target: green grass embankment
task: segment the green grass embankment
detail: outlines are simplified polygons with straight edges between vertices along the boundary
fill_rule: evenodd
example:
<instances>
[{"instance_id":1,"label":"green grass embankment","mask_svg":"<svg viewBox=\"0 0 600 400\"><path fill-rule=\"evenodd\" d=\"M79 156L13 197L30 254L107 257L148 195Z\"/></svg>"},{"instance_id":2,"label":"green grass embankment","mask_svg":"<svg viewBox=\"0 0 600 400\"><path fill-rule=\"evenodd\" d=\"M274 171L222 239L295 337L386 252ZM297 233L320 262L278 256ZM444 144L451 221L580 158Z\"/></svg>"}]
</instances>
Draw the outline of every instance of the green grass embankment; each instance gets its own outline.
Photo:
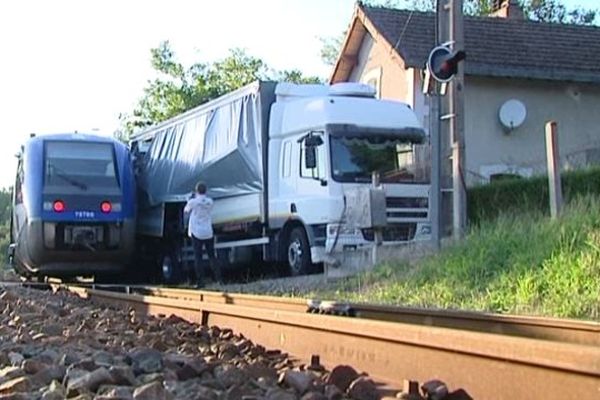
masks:
<instances>
[{"instance_id":1,"label":"green grass embankment","mask_svg":"<svg viewBox=\"0 0 600 400\"><path fill-rule=\"evenodd\" d=\"M459 244L445 249L438 254L421 260L414 265L401 262L380 265L372 271L340 282L334 288L311 293L309 296L342 300L443 308L450 308L600 320L600 196L587 195L573 199L566 207L560 219L553 221L544 212L503 213L493 220L473 227L465 240Z\"/></svg>"}]
</instances>

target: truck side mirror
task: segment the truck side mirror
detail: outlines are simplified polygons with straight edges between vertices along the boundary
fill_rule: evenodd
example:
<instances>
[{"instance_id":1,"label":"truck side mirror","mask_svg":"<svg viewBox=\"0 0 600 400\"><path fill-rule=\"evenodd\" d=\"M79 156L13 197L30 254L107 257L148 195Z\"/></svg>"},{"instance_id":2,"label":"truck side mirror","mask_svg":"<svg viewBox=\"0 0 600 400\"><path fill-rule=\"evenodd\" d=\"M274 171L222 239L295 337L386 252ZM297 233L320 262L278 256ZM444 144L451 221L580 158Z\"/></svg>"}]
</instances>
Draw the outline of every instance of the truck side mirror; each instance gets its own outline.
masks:
<instances>
[{"instance_id":1,"label":"truck side mirror","mask_svg":"<svg viewBox=\"0 0 600 400\"><path fill-rule=\"evenodd\" d=\"M305 164L305 168L309 169L313 169L317 166L316 153L316 147L320 146L324 143L322 137L318 135L314 135L312 132L301 138L298 142L304 141L305 151L305 156L304 160Z\"/></svg>"},{"instance_id":2,"label":"truck side mirror","mask_svg":"<svg viewBox=\"0 0 600 400\"><path fill-rule=\"evenodd\" d=\"M310 147L317 147L323 144L324 143L322 138L321 137L321 136L311 134L305 138L305 146Z\"/></svg>"},{"instance_id":3,"label":"truck side mirror","mask_svg":"<svg viewBox=\"0 0 600 400\"><path fill-rule=\"evenodd\" d=\"M304 160L305 164L305 168L310 169L312 169L316 167L317 160L316 159L316 148L313 146L306 146L305 149L305 158Z\"/></svg>"}]
</instances>

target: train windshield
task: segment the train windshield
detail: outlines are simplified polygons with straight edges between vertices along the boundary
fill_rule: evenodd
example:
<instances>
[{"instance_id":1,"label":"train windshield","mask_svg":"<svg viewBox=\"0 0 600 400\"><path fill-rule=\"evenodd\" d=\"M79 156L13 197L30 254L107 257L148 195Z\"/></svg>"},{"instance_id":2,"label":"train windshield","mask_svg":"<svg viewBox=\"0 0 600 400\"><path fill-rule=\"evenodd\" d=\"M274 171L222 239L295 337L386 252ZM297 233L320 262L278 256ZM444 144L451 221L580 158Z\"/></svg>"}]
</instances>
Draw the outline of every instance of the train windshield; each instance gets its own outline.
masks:
<instances>
[{"instance_id":1,"label":"train windshield","mask_svg":"<svg viewBox=\"0 0 600 400\"><path fill-rule=\"evenodd\" d=\"M115 164L113 146L109 143L75 142L47 141L45 151L45 186L69 186L86 191L91 188L115 188L119 186Z\"/></svg>"}]
</instances>

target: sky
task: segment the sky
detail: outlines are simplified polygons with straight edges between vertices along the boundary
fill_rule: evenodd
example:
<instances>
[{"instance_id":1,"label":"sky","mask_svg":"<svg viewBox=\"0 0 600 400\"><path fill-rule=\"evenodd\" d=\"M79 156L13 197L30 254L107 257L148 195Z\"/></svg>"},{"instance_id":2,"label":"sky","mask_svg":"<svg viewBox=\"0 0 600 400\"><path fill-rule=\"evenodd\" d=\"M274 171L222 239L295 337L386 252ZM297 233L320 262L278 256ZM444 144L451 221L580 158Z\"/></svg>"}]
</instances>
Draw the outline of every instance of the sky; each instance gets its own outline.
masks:
<instances>
[{"instance_id":1,"label":"sky","mask_svg":"<svg viewBox=\"0 0 600 400\"><path fill-rule=\"evenodd\" d=\"M186 65L199 61L212 62L225 57L231 48L243 48L250 55L261 58L269 67L277 70L298 69L307 74L327 78L332 70L320 58L321 38L337 36L348 27L353 13L355 0L171 0L167 1L147 0L7 0L0 2L0 116L0 188L12 185L16 166L15 154L31 132L39 134L74 131L110 134L118 128L120 113L130 113L143 93L146 82L156 76L150 65L150 50L164 40L169 40L179 60ZM564 0L566 6L598 7L597 0Z\"/></svg>"}]
</instances>

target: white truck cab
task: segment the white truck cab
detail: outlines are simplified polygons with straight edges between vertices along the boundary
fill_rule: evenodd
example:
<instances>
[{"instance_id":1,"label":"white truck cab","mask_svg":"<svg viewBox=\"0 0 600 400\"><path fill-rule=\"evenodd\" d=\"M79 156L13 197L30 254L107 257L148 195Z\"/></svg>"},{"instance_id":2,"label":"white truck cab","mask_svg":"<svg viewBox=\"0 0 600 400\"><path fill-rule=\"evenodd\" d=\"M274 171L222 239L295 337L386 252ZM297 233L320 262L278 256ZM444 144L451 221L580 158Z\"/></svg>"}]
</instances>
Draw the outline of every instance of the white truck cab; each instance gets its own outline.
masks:
<instances>
[{"instance_id":1,"label":"white truck cab","mask_svg":"<svg viewBox=\"0 0 600 400\"><path fill-rule=\"evenodd\" d=\"M428 171L424 165L419 166L416 159L415 144L425 141L425 135L414 113L407 104L375 99L375 92L370 86L353 83L341 83L330 86L320 85L299 85L280 83L275 90L276 100L271 109L269 131L269 227L276 229L291 221L298 221L306 228L310 243L311 261L316 263L323 262L350 270L355 269L368 262L372 259L368 254L375 244L374 229L360 229L349 224L347 192L372 184L372 171L378 171L385 196L387 226L382 229L383 241L387 247L408 242L430 240L431 228L428 207L429 188ZM294 249L301 251L301 247L292 245L287 254L293 258Z\"/></svg>"}]
</instances>

